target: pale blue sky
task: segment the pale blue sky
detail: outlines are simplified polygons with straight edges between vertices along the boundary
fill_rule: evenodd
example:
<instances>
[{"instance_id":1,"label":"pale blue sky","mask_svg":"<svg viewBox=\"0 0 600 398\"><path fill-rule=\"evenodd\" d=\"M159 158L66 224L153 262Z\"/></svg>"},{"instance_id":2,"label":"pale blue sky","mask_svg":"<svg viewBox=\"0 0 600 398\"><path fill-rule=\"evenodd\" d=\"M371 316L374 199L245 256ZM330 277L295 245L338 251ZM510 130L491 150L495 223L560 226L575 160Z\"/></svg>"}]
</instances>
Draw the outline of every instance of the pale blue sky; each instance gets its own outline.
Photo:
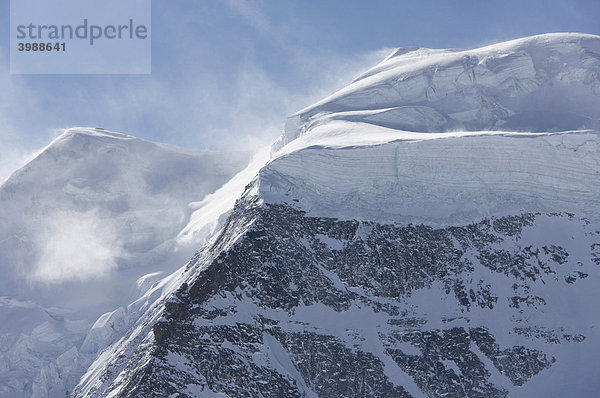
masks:
<instances>
[{"instance_id":1,"label":"pale blue sky","mask_svg":"<svg viewBox=\"0 0 600 398\"><path fill-rule=\"evenodd\" d=\"M1 0L0 23L3 32L0 49L0 179L35 149L47 143L59 128L81 125L99 126L153 140L202 149L221 150L260 146L276 138L287 116L346 84L357 74L383 57L386 49L401 46L472 48L491 43L546 32L572 31L600 34L600 0L453 0L407 0L265 0L261 1L225 0L152 0L152 74L147 76L73 75L11 76L8 71L9 0Z\"/></svg>"}]
</instances>

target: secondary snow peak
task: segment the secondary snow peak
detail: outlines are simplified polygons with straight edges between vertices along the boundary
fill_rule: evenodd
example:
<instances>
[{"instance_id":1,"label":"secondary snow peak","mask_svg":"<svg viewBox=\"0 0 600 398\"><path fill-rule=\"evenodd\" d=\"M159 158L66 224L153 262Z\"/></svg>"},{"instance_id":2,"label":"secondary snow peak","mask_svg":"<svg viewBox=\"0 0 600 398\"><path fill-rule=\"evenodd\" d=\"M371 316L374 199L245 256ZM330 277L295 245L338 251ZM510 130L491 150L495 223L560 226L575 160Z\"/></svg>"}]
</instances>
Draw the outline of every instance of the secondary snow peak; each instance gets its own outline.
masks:
<instances>
[{"instance_id":1,"label":"secondary snow peak","mask_svg":"<svg viewBox=\"0 0 600 398\"><path fill-rule=\"evenodd\" d=\"M499 131L548 132L600 128L600 36L576 33L555 33L529 37L469 50L412 48L399 48L379 64L367 71L348 86L291 116L287 122L281 139L274 146L274 152L298 138L340 121L366 124L397 130L427 133L494 130Z\"/></svg>"}]
</instances>

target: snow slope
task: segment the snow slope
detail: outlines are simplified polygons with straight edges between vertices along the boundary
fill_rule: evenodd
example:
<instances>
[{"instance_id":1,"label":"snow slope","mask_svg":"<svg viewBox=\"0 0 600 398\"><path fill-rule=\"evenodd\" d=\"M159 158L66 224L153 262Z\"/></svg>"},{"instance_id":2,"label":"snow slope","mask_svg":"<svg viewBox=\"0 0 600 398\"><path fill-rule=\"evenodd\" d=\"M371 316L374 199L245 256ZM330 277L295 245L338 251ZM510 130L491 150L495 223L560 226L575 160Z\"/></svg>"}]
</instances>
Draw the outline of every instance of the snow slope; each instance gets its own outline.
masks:
<instances>
[{"instance_id":1,"label":"snow slope","mask_svg":"<svg viewBox=\"0 0 600 398\"><path fill-rule=\"evenodd\" d=\"M261 170L258 184L260 195L269 203L289 203L308 211L311 215L382 222L415 222L436 225L471 222L486 216L519 212L545 212L564 211L587 214L595 218L600 208L600 134L596 131L573 131L561 133L541 134L494 132L450 133L403 133L365 124L339 121L310 131L306 137L326 131L321 145L289 150L304 140L293 141L282 150L291 152L279 157ZM377 135L397 139L370 145L351 146L354 131L364 133L367 141ZM351 134L335 136L337 129Z\"/></svg>"},{"instance_id":2,"label":"snow slope","mask_svg":"<svg viewBox=\"0 0 600 398\"><path fill-rule=\"evenodd\" d=\"M434 224L472 221L485 216L518 211L567 211L597 214L600 204L599 122L600 118L600 37L582 34L545 34L471 50L398 49L384 61L335 94L291 116L286 124L284 133L272 148L274 160L260 172L259 189L268 202L296 203L311 214L382 221L423 222Z\"/></svg>"},{"instance_id":3,"label":"snow slope","mask_svg":"<svg viewBox=\"0 0 600 398\"><path fill-rule=\"evenodd\" d=\"M230 211L234 206L236 200L243 194L247 184L255 177L258 172L269 160L269 147L259 149L246 168L240 172L215 192L208 195L201 201L189 203L189 207L193 210L188 223L177 236L177 242L181 244L190 246L199 241L204 241L215 233L227 217Z\"/></svg>"},{"instance_id":4,"label":"snow slope","mask_svg":"<svg viewBox=\"0 0 600 398\"><path fill-rule=\"evenodd\" d=\"M599 36L575 33L556 33L529 37L470 50L397 49L381 63L358 78L347 87L291 116L288 120L278 147L287 144L318 126L336 120L367 123L395 129L419 132L474 131L489 130L543 132L598 128L600 120L598 97L600 93L600 41Z\"/></svg>"},{"instance_id":5,"label":"snow slope","mask_svg":"<svg viewBox=\"0 0 600 398\"><path fill-rule=\"evenodd\" d=\"M79 375L69 376L79 360L85 368L87 359L77 356L86 335L98 317L108 311L114 312L112 316L106 315L113 333L118 333L119 326L127 327L125 306L134 300L160 278L169 274L186 262L210 234L195 235L185 242L177 241L177 236L190 221L194 209L188 205L213 193L249 164L252 153L214 153L191 150L145 141L128 135L91 128L75 128L67 130L28 164L13 174L0 188L0 342L0 397L25 396L47 396L49 389L57 396L64 396L64 389L74 384ZM94 336L87 338L86 355L91 355L113 336ZM226 207L216 211L229 211ZM115 321L120 313L120 323Z\"/></svg>"}]
</instances>

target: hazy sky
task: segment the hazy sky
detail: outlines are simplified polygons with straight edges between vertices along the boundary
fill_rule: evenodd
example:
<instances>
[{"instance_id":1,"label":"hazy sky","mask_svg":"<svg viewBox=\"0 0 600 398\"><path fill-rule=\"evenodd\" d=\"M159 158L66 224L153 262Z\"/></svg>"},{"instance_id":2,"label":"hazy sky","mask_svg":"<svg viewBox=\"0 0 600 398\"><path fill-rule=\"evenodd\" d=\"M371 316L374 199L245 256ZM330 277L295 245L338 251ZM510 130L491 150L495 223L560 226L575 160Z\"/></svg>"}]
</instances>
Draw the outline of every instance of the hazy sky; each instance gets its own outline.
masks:
<instances>
[{"instance_id":1,"label":"hazy sky","mask_svg":"<svg viewBox=\"0 0 600 398\"><path fill-rule=\"evenodd\" d=\"M600 34L600 0L517 0L440 0L436 1L418 0L295 0L156 0L152 1L152 75L142 76L74 75L42 75L20 76L8 75L9 0L1 0L0 24L3 28L0 44L0 180L58 133L58 129L73 126L100 126L151 140L202 149L222 150L255 147L270 142L278 136L287 116L346 84L361 71L381 60L395 46L410 46L469 48L529 35L548 32L571 31Z\"/></svg>"}]
</instances>

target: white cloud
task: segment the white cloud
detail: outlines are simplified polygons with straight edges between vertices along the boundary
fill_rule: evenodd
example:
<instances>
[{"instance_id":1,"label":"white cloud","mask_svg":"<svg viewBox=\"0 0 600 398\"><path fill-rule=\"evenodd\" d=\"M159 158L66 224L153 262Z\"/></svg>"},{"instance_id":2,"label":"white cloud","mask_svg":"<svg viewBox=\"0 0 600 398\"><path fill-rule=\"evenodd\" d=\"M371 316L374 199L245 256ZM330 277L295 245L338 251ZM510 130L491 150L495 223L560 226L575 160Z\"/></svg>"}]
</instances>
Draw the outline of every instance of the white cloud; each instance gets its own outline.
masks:
<instances>
[{"instance_id":1,"label":"white cloud","mask_svg":"<svg viewBox=\"0 0 600 398\"><path fill-rule=\"evenodd\" d=\"M226 0L225 4L234 12L241 16L248 24L256 29L264 35L268 35L271 31L270 25L267 18L260 12L258 8L253 6L248 0Z\"/></svg>"},{"instance_id":2,"label":"white cloud","mask_svg":"<svg viewBox=\"0 0 600 398\"><path fill-rule=\"evenodd\" d=\"M9 64L0 45L0 88L2 92L0 99L0 184L14 171L21 167L39 153L39 149L56 136L56 131L49 124L42 131L30 131L24 126L38 124L30 122L38 118L44 119L47 115L45 111L33 89L18 75L10 75L8 67Z\"/></svg>"},{"instance_id":3,"label":"white cloud","mask_svg":"<svg viewBox=\"0 0 600 398\"><path fill-rule=\"evenodd\" d=\"M138 129L150 120L154 129L159 129L165 137L162 141L169 141L177 145L214 150L234 150L255 149L271 142L281 133L286 117L350 83L352 79L388 54L371 52L343 57L334 57L329 54L290 54L291 61L300 71L300 77L285 86L272 77L261 65L250 59L240 59L239 68L230 76L227 89L212 76L198 73L195 64L184 69L178 82L169 82L158 79L144 80L143 85L134 80L111 90L104 90L95 94L93 112L89 109L81 109L91 117L101 121L99 125L109 129L119 126L118 130L129 134L144 136L145 132ZM77 102L85 103L90 100L82 93Z\"/></svg>"},{"instance_id":4,"label":"white cloud","mask_svg":"<svg viewBox=\"0 0 600 398\"><path fill-rule=\"evenodd\" d=\"M4 182L10 175L13 172L35 157L38 151L33 151L23 148L14 146L9 148L5 143L1 149L0 147L0 184Z\"/></svg>"},{"instance_id":5,"label":"white cloud","mask_svg":"<svg viewBox=\"0 0 600 398\"><path fill-rule=\"evenodd\" d=\"M95 210L83 213L71 212L58 212L52 216L48 215L40 220L39 236L35 241L37 245L37 260L29 281L36 283L53 284L72 281L84 281L108 277L111 270L117 268L117 258L121 255L122 251L118 236L108 220L100 218Z\"/></svg>"},{"instance_id":6,"label":"white cloud","mask_svg":"<svg viewBox=\"0 0 600 398\"><path fill-rule=\"evenodd\" d=\"M382 59L383 55L373 52L341 55L327 52L318 53L312 48L301 49L291 45L285 31L269 18L261 1L227 0L224 5L247 24L255 29L260 37L249 37L250 43L269 42L274 50L265 57L252 45L246 48L244 40L235 41L240 47L227 50L202 35L196 52L183 48L173 52L177 79L163 70L149 76L28 76L8 75L8 60L3 58L7 51L0 51L0 85L4 93L0 98L0 182L52 139L51 129L85 125L105 127L144 138L200 149L219 150L234 150L255 149L271 142L280 134L287 116L305 107L349 83L358 74ZM167 13L161 21L174 28L169 37L182 39L180 44L189 44L190 37L196 38L198 20ZM213 51L236 52L237 58L233 63L229 57L214 56L218 62L227 62L220 71L204 64Z\"/></svg>"},{"instance_id":7,"label":"white cloud","mask_svg":"<svg viewBox=\"0 0 600 398\"><path fill-rule=\"evenodd\" d=\"M70 90L59 89L60 93L51 92L52 85L35 86L35 82L47 77L22 77L8 74L7 63L0 51L0 84L5 94L0 99L0 183L12 172L29 160L56 135L53 129L71 127L75 125L100 126L145 138L199 149L220 150L237 150L254 149L272 142L281 132L287 116L328 95L347 84L361 72L381 60L384 55L377 52L344 55L314 52L289 47L282 38L269 33L273 29L257 3L231 0L226 5L278 46L282 58L277 77L273 75L255 53L241 54L235 67L223 65L230 75L215 76L198 66L197 60L178 63L178 80L160 74L136 77L49 77L58 81L65 80ZM281 71L289 67L289 78Z\"/></svg>"}]
</instances>

